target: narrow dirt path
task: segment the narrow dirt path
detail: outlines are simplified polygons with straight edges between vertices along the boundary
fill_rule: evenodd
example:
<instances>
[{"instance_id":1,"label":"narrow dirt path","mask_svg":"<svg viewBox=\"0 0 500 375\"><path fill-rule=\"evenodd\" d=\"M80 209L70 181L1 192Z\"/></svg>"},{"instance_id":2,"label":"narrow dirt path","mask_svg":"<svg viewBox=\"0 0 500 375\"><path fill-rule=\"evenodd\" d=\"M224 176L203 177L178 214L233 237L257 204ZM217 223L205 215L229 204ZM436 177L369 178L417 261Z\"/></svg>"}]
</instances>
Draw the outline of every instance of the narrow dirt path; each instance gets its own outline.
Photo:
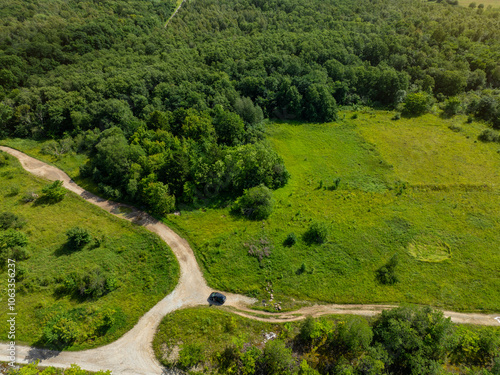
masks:
<instances>
[{"instance_id":1,"label":"narrow dirt path","mask_svg":"<svg viewBox=\"0 0 500 375\"><path fill-rule=\"evenodd\" d=\"M37 176L52 180L62 180L64 187L112 214L140 225L160 236L172 249L180 264L180 277L176 288L143 316L134 327L117 341L99 348L77 352L60 352L21 346L16 347L17 363L28 363L39 358L44 366L67 367L75 362L84 369L93 371L104 370L111 370L114 374L133 375L165 374L170 373L158 363L153 353L152 342L157 326L165 315L180 308L207 304L207 298L212 289L207 286L192 250L186 241L161 222L134 207L105 200L83 189L74 183L67 174L58 169L11 148L0 146L0 150L8 153L19 159L24 169ZM245 296L222 292L227 296L226 305L236 314L258 320L274 322L282 322L303 319L308 315L317 316L328 314L352 314L370 316L378 314L382 310L396 307L392 305L318 305L302 308L296 311L277 314L250 310L246 306L256 301ZM449 316L453 322L486 325L500 325L500 315L468 314L444 311L445 316ZM0 356L0 361L8 361L6 345ZM128 207L127 214L123 214L119 207Z\"/></svg>"}]
</instances>

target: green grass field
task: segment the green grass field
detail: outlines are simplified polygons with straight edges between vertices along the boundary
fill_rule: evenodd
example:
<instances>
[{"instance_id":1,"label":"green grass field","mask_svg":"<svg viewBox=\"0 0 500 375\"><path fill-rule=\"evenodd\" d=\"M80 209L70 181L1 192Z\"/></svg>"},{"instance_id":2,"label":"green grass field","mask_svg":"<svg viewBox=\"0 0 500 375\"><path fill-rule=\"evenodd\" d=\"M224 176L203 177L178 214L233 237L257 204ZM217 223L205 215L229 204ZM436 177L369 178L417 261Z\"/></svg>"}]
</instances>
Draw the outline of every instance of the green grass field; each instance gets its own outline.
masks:
<instances>
[{"instance_id":1,"label":"green grass field","mask_svg":"<svg viewBox=\"0 0 500 375\"><path fill-rule=\"evenodd\" d=\"M283 158L292 176L287 186L274 192L276 203L274 211L266 221L254 222L231 216L228 208L206 208L181 210L181 216L169 216L168 221L188 237L192 244L210 285L220 289L249 294L264 299L270 297L264 289L268 282L273 285L275 297L290 308L299 300L352 303L406 302L431 305L459 310L500 310L500 255L498 251L500 241L499 182L500 160L496 144L483 144L476 140L484 124L466 124L462 117L446 120L433 115L412 119L391 120L393 112L358 112L356 120L347 112L345 121L335 124L272 123L267 126L270 143ZM300 238L312 221L324 221L329 227L328 241L321 245L308 245ZM399 254L399 263L395 270L400 282L393 285L381 285L376 278L376 270L383 266L394 254ZM248 254L248 247L252 244L258 247L271 246L271 255L260 260ZM282 246L286 236L293 231L300 240L291 247ZM337 190L329 190L338 177L341 181ZM463 129L456 133L447 127L453 124ZM262 246L260 239L271 244Z\"/></svg>"},{"instance_id":2,"label":"green grass field","mask_svg":"<svg viewBox=\"0 0 500 375\"><path fill-rule=\"evenodd\" d=\"M16 159L10 156L8 165L0 166L0 212L11 212L25 219L27 224L19 230L28 236L29 243L27 249L31 255L29 259L16 262L17 276L15 309L17 313L16 343L43 344L41 340L44 326L62 317L75 323L69 325L76 338L68 348L72 350L94 347L113 341L133 327L140 317L173 289L178 279L179 267L174 255L164 242L144 229L121 219L116 218L72 193L68 192L62 202L51 204L23 203L22 198L27 191L39 192L48 183L23 170ZM98 298L82 298L75 294L60 292L68 281L67 276L74 272L88 273L97 268L117 281L116 289ZM76 226L88 229L93 237L101 240L99 244L88 245L79 250L67 245L66 230ZM1 295L0 313L6 316L7 308L7 297L5 287ZM7 336L7 324L1 324L0 335L5 340ZM7 281L6 267L1 267L0 278ZM101 324L103 319L108 319L105 327Z\"/></svg>"}]
</instances>

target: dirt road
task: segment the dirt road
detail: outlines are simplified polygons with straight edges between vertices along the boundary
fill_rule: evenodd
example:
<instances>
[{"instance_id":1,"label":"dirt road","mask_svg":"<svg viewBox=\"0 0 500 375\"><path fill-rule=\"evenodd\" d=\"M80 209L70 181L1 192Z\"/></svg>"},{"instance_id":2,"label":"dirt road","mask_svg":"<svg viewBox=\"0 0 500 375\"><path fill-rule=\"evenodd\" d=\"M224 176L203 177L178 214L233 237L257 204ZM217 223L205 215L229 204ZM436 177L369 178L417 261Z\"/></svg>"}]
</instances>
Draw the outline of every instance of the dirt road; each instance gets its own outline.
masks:
<instances>
[{"instance_id":1,"label":"dirt road","mask_svg":"<svg viewBox=\"0 0 500 375\"><path fill-rule=\"evenodd\" d=\"M142 317L134 327L117 341L99 348L77 352L58 352L21 346L17 346L17 363L27 363L39 359L44 366L67 367L75 362L84 369L95 371L102 370L111 370L113 374L134 375L165 374L169 373L156 360L151 345L157 326L165 315L180 308L207 304L207 298L212 289L207 286L192 250L187 242L168 227L149 215L130 206L105 200L81 188L72 181L67 174L58 169L11 148L0 146L0 150L8 153L19 159L24 169L37 176L52 180L62 180L64 187L112 214L140 225L160 236L172 249L180 264L180 279L174 291L163 299ZM390 305L317 305L303 308L293 312L277 314L257 312L246 307L256 301L245 296L222 292L227 296L226 304L234 313L257 320L279 322L303 319L308 315L317 316L328 314L353 314L369 316L375 315L386 309L394 307ZM453 322L486 325L500 325L500 315L467 314L445 311L445 316L450 316ZM3 344L4 350L0 351L0 361L8 361L7 345ZM119 207L129 207L124 215Z\"/></svg>"}]
</instances>

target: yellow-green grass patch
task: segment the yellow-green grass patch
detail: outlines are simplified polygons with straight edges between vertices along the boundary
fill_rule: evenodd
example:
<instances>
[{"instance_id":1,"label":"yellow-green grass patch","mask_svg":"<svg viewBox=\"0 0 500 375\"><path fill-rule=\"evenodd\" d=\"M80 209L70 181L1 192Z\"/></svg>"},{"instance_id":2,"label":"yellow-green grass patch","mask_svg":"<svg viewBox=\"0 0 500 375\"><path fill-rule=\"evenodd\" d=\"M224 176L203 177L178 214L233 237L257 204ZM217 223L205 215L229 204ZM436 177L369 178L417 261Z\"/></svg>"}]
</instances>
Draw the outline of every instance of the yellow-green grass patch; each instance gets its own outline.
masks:
<instances>
[{"instance_id":1,"label":"yellow-green grass patch","mask_svg":"<svg viewBox=\"0 0 500 375\"><path fill-rule=\"evenodd\" d=\"M477 123L466 124L464 117L458 117L451 120L446 120L430 114L410 119L392 120L393 112L378 112L376 113L360 113L355 122L360 135L368 142L375 145L382 158L388 163L392 165L398 178L413 185L443 185L472 187L485 185L495 189L500 188L500 159L497 146L481 142L476 139L485 126ZM463 131L455 132L448 129L451 124L459 124Z\"/></svg>"}]
</instances>

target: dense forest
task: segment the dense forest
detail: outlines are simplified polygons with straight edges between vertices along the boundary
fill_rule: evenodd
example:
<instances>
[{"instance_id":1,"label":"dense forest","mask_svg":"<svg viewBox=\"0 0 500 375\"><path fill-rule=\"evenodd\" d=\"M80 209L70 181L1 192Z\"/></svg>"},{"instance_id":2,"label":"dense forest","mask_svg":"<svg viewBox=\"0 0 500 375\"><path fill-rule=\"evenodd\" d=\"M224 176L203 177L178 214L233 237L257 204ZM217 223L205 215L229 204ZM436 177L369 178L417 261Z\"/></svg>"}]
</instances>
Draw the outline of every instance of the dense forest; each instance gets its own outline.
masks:
<instances>
[{"instance_id":1,"label":"dense forest","mask_svg":"<svg viewBox=\"0 0 500 375\"><path fill-rule=\"evenodd\" d=\"M89 153L90 161L81 171L82 176L92 178L106 197L145 203L154 212L162 214L173 210L177 202L187 202L228 192L238 196L246 189L262 184L274 189L284 185L289 177L281 159L266 143L263 134L263 118L294 119L319 122L336 120L338 106L366 106L395 108L410 116L425 112L437 101L446 116L464 112L490 123L495 128L500 128L500 10L482 6L458 7L452 2L426 2L414 0L326 0L237 0L188 0L165 29L165 23L175 7L173 1L31 1L6 0L0 7L0 137L54 138L45 151L57 155L72 151ZM498 134L492 130L486 138L496 139Z\"/></svg>"}]
</instances>

